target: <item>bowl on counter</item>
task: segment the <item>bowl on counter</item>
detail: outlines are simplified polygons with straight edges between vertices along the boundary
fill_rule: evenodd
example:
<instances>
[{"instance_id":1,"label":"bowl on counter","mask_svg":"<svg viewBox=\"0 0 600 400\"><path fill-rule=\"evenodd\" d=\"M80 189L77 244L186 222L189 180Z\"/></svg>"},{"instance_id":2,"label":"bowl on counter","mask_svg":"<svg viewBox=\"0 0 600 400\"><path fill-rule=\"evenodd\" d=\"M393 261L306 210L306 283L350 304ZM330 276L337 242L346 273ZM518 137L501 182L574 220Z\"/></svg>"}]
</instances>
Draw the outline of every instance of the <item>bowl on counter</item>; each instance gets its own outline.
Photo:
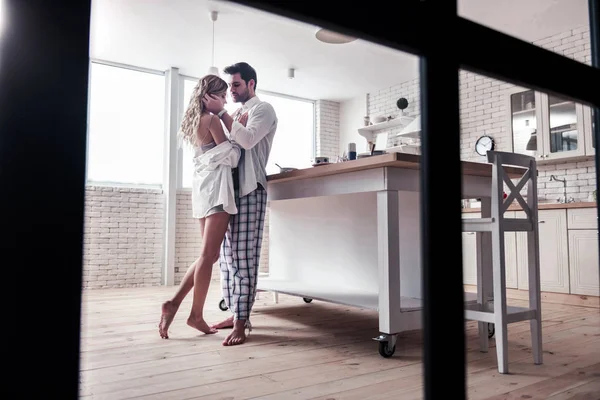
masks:
<instances>
[{"instance_id":1,"label":"bowl on counter","mask_svg":"<svg viewBox=\"0 0 600 400\"><path fill-rule=\"evenodd\" d=\"M377 115L373 117L373 123L381 123L386 121L387 119L387 117L383 115Z\"/></svg>"},{"instance_id":2,"label":"bowl on counter","mask_svg":"<svg viewBox=\"0 0 600 400\"><path fill-rule=\"evenodd\" d=\"M280 173L290 172L293 171L298 170L298 168L290 167L281 167L280 165L276 164L275 165L280 169Z\"/></svg>"}]
</instances>

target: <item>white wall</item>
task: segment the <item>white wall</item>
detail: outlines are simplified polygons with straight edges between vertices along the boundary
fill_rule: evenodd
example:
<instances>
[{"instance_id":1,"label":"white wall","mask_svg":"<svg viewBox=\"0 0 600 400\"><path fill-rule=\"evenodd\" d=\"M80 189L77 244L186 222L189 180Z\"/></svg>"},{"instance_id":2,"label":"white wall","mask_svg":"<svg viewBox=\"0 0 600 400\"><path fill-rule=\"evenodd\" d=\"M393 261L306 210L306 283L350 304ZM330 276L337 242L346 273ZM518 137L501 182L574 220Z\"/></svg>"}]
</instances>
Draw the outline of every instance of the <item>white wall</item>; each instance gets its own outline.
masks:
<instances>
[{"instance_id":1,"label":"white wall","mask_svg":"<svg viewBox=\"0 0 600 400\"><path fill-rule=\"evenodd\" d=\"M88 186L86 193L86 205L84 247L84 287L92 288L159 285L163 260L163 243L162 228L164 209L163 190L99 187ZM505 121L508 115L503 98L504 91L512 85L462 71L460 75L461 141L461 159L475 161L484 161L473 152L474 143L482 128L496 139L499 150L510 150L510 140ZM317 136L316 140L317 154L333 157L345 153L349 142L356 142L358 153L366 151L366 141L357 132L366 113L366 94L340 103L323 100L317 102ZM540 200L553 201L562 191L561 182L550 182L545 178L549 173L567 177L569 195L579 200L586 200L590 192L595 189L595 170L593 161L572 163L561 162L540 167ZM180 191L177 196L176 265L177 269L175 282L179 283L188 266L198 255L202 241L198 224L191 216L190 192ZM395 102L400 97L407 97L409 104L406 115L417 115L419 111L419 80L415 79L385 88L369 94L369 108L372 115L398 112ZM536 44L589 65L590 61L589 33L586 26L541 40ZM268 224L268 208L260 262L262 271L268 270L268 253L269 245ZM218 264L213 270L213 279L219 279Z\"/></svg>"},{"instance_id":2,"label":"white wall","mask_svg":"<svg viewBox=\"0 0 600 400\"><path fill-rule=\"evenodd\" d=\"M366 104L366 94L340 103L339 119L340 117L339 126L340 137L339 142L339 153L344 154L348 148L348 144L352 142L356 144L357 153L368 151L366 139L363 136L359 135L357 129L364 125L363 120L364 116L367 115Z\"/></svg>"},{"instance_id":3,"label":"white wall","mask_svg":"<svg viewBox=\"0 0 600 400\"><path fill-rule=\"evenodd\" d=\"M508 125L509 111L505 100L507 91L513 89L514 85L471 72L460 71L459 79L460 85L459 91L461 132L460 136L461 160L485 162L485 158L477 154L474 150L475 142L481 134L486 133L495 139L497 151L512 151L512 140ZM551 182L547 179L551 174L567 179L567 194L578 201L586 201L595 187L595 173L594 160L574 162L558 161L554 163L539 165L538 197L540 201L554 202L563 190L561 182ZM369 115L373 116L378 114L393 115L399 112L395 104L398 97L406 97L410 104L404 114L414 116L420 114L420 82L419 78L400 83L369 93ZM582 26L534 42L534 44L586 64L591 64L591 57L588 26ZM353 110L353 100L342 104L340 108L340 124L342 135L353 135L351 128L346 127L362 119L365 110ZM383 134L396 133L401 128L394 128ZM347 140L342 136L340 145L343 146ZM387 145L394 145L389 140Z\"/></svg>"}]
</instances>

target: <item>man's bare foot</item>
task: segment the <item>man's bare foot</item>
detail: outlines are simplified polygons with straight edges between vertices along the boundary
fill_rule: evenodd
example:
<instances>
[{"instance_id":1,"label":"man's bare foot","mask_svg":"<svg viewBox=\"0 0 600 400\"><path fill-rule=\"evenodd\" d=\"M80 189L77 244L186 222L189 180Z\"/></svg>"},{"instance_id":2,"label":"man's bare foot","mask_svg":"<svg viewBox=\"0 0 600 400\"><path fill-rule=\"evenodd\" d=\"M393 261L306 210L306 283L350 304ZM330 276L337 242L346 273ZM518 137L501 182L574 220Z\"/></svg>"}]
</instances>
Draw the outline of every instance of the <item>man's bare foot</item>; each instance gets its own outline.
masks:
<instances>
[{"instance_id":1,"label":"man's bare foot","mask_svg":"<svg viewBox=\"0 0 600 400\"><path fill-rule=\"evenodd\" d=\"M226 337L222 344L225 346L230 346L242 344L245 342L246 338L245 330L246 328L244 320L235 320L232 332Z\"/></svg>"},{"instance_id":2,"label":"man's bare foot","mask_svg":"<svg viewBox=\"0 0 600 400\"><path fill-rule=\"evenodd\" d=\"M233 328L234 325L233 316L232 316L214 325L212 325L212 328L219 329L226 329Z\"/></svg>"},{"instance_id":3,"label":"man's bare foot","mask_svg":"<svg viewBox=\"0 0 600 400\"><path fill-rule=\"evenodd\" d=\"M159 333L161 338L168 339L168 329L171 324L178 309L178 305L175 304L171 301L167 301L162 304L162 311L161 318L159 324Z\"/></svg>"},{"instance_id":4,"label":"man's bare foot","mask_svg":"<svg viewBox=\"0 0 600 400\"><path fill-rule=\"evenodd\" d=\"M202 317L198 318L196 317L190 316L187 321L187 324L191 327L196 329L206 334L213 334L217 332L217 329L214 328L209 326Z\"/></svg>"}]
</instances>

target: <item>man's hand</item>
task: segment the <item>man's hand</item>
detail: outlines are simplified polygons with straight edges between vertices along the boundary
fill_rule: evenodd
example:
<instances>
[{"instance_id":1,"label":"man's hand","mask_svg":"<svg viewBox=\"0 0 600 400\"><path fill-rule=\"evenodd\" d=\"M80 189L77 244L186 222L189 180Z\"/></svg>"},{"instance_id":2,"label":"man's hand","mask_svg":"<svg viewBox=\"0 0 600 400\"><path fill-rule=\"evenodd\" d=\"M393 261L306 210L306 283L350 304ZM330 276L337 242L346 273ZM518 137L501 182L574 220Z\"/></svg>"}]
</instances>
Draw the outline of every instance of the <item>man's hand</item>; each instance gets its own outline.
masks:
<instances>
[{"instance_id":1,"label":"man's hand","mask_svg":"<svg viewBox=\"0 0 600 400\"><path fill-rule=\"evenodd\" d=\"M217 114L222 110L224 109L224 103L222 99L216 96L210 94L206 94L202 100L204 104L206 110L212 113L213 114Z\"/></svg>"},{"instance_id":2,"label":"man's hand","mask_svg":"<svg viewBox=\"0 0 600 400\"><path fill-rule=\"evenodd\" d=\"M248 119L248 114L246 111L238 120L238 122L245 127Z\"/></svg>"}]
</instances>

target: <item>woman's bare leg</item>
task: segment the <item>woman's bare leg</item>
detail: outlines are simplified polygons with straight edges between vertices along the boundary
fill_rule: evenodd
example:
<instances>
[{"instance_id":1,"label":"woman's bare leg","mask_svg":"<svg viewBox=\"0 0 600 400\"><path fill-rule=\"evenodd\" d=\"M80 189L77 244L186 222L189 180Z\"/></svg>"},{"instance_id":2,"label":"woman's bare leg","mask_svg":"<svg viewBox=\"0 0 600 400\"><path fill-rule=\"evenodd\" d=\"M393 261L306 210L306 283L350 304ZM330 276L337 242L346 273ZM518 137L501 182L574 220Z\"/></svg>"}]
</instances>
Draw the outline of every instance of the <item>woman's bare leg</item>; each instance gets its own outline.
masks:
<instances>
[{"instance_id":1,"label":"woman's bare leg","mask_svg":"<svg viewBox=\"0 0 600 400\"><path fill-rule=\"evenodd\" d=\"M224 212L220 212L207 217L205 223L201 254L195 265L193 280L193 300L191 312L187 322L190 326L195 328L206 334L218 332L215 328L211 328L205 321L203 317L203 310L212 274L212 269L213 265L218 258L221 244L228 226L230 215Z\"/></svg>"},{"instance_id":2,"label":"woman's bare leg","mask_svg":"<svg viewBox=\"0 0 600 400\"><path fill-rule=\"evenodd\" d=\"M168 338L168 329L173 320L175 315L177 312L180 305L186 296L194 286L194 277L196 266L199 260L199 257L190 265L176 292L172 298L162 304L162 312L159 327L159 333L162 338ZM204 238L204 231L205 219L199 219L201 237Z\"/></svg>"}]
</instances>

